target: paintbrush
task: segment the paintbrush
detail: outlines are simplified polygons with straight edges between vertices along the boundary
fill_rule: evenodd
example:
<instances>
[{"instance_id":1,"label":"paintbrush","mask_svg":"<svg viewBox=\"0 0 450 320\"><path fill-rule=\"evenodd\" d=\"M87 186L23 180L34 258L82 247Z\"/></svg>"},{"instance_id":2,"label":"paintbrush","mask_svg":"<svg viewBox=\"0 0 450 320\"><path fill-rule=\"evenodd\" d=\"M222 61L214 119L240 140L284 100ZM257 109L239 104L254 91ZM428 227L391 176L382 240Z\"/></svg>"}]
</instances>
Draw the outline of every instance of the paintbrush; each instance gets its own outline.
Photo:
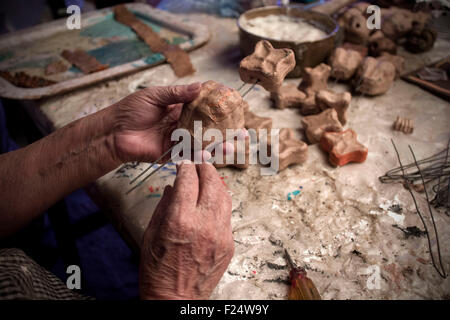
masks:
<instances>
[{"instance_id":1,"label":"paintbrush","mask_svg":"<svg viewBox=\"0 0 450 320\"><path fill-rule=\"evenodd\" d=\"M285 248L285 254L289 265L291 269L290 274L290 278L291 286L289 290L288 299L291 300L321 300L321 297L319 293L312 280L307 277L307 273L305 269L296 265L293 261L287 250Z\"/></svg>"}]
</instances>

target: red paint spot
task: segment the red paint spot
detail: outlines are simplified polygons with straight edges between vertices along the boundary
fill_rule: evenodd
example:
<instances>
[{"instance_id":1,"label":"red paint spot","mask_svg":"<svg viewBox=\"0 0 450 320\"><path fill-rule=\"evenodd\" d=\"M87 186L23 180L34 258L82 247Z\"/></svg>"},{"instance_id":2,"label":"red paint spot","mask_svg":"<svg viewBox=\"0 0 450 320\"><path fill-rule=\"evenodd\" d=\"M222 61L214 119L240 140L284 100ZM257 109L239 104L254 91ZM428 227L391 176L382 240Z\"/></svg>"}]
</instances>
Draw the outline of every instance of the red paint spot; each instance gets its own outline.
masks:
<instances>
[{"instance_id":1,"label":"red paint spot","mask_svg":"<svg viewBox=\"0 0 450 320\"><path fill-rule=\"evenodd\" d=\"M149 190L152 194L154 191L153 187L151 186L150 185Z\"/></svg>"},{"instance_id":2,"label":"red paint spot","mask_svg":"<svg viewBox=\"0 0 450 320\"><path fill-rule=\"evenodd\" d=\"M256 274L256 271L252 271L253 274Z\"/></svg>"}]
</instances>

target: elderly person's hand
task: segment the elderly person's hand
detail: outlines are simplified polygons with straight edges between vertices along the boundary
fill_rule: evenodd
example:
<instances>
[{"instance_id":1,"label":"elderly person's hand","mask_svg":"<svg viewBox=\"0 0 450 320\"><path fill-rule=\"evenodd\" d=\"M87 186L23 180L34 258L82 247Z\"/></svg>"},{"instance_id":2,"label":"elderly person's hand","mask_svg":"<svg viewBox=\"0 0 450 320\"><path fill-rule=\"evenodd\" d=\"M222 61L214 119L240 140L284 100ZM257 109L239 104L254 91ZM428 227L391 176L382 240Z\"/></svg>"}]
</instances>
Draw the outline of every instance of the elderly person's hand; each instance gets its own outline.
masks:
<instances>
[{"instance_id":1,"label":"elderly person's hand","mask_svg":"<svg viewBox=\"0 0 450 320\"><path fill-rule=\"evenodd\" d=\"M211 164L206 163L198 165L182 163L178 168L177 176L173 187L168 186L164 191L164 195L155 211L144 236L141 248L140 279L140 293L142 299L207 299L215 288L229 264L234 252L234 243L231 226L231 199L216 170Z\"/></svg>"},{"instance_id":2,"label":"elderly person's hand","mask_svg":"<svg viewBox=\"0 0 450 320\"><path fill-rule=\"evenodd\" d=\"M114 142L117 155L122 162L133 161L142 161L151 162L157 159L172 145L171 140L171 133L176 127L184 103L189 103L197 97L201 88L201 83L195 83L190 85L186 85L163 87L150 87L139 91L123 99L112 106L115 113L116 122L115 127Z\"/></svg>"}]
</instances>

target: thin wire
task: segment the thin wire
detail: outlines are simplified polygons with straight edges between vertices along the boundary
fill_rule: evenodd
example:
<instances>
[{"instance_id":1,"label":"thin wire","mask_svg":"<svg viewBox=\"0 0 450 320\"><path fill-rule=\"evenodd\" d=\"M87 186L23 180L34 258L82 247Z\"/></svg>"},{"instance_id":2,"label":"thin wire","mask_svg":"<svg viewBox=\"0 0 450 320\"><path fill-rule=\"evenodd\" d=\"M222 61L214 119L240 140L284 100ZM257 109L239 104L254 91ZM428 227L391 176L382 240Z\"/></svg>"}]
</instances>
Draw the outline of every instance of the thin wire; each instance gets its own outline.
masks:
<instances>
[{"instance_id":1,"label":"thin wire","mask_svg":"<svg viewBox=\"0 0 450 320\"><path fill-rule=\"evenodd\" d=\"M153 163L152 163L141 173L129 182L132 184L143 175L151 168L165 157L175 146L175 145L170 148Z\"/></svg>"},{"instance_id":2,"label":"thin wire","mask_svg":"<svg viewBox=\"0 0 450 320\"><path fill-rule=\"evenodd\" d=\"M244 82L238 89L235 89L239 92L245 87L247 83Z\"/></svg>"},{"instance_id":3,"label":"thin wire","mask_svg":"<svg viewBox=\"0 0 450 320\"><path fill-rule=\"evenodd\" d=\"M421 176L423 185L424 187L426 198L429 211L432 222L435 235L439 261L440 266L443 273L443 275L440 274L439 269L438 271L441 276L441 277L445 278L447 277L444 266L443 267L440 249L439 239L435 222L429 199L428 193L422 173L422 172L418 164L413 150L409 144L408 146L409 148L413 157L418 170ZM431 252L431 247L430 249L430 254ZM438 269L435 266L436 270ZM434 260L433 258L433 262L434 264Z\"/></svg>"},{"instance_id":4,"label":"thin wire","mask_svg":"<svg viewBox=\"0 0 450 320\"><path fill-rule=\"evenodd\" d=\"M443 275L441 272L438 268L435 262L433 253L432 249L431 240L429 234L428 229L419 208L415 197L408 183L407 184L406 182L405 187L409 192L412 198L415 205L416 210L421 220L426 233L429 248L430 254L432 260L433 266L442 278L446 278L447 276L445 272L445 269ZM399 162L401 170L402 171L404 176L405 176L405 172L400 157L399 153L393 140L392 138L391 140ZM440 255L440 251L438 251L439 256ZM404 180L407 181L406 177Z\"/></svg>"},{"instance_id":5,"label":"thin wire","mask_svg":"<svg viewBox=\"0 0 450 320\"><path fill-rule=\"evenodd\" d=\"M157 172L161 169L168 163L171 161L169 160L168 159L165 163L161 164L158 168L153 171L137 184L126 192L126 196L128 194L137 188L141 185L151 176Z\"/></svg>"},{"instance_id":6,"label":"thin wire","mask_svg":"<svg viewBox=\"0 0 450 320\"><path fill-rule=\"evenodd\" d=\"M242 93L242 98L244 98L249 92L253 90L253 89L256 85L258 82L257 80L243 95Z\"/></svg>"}]
</instances>

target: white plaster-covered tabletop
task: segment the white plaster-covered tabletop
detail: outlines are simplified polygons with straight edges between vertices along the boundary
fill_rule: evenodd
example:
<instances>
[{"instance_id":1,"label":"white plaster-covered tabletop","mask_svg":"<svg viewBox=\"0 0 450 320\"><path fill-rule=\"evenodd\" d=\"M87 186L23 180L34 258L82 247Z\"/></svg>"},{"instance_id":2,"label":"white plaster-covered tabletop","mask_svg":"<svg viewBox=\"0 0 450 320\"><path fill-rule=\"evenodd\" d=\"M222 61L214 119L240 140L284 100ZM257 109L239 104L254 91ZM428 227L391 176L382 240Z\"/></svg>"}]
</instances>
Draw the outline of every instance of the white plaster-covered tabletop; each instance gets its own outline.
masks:
<instances>
[{"instance_id":1,"label":"white plaster-covered tabletop","mask_svg":"<svg viewBox=\"0 0 450 320\"><path fill-rule=\"evenodd\" d=\"M408 191L398 184L381 184L377 178L398 164L390 139L394 138L405 164L412 161L407 145L412 145L419 159L430 155L444 148L450 135L450 103L402 80L397 80L388 93L375 98L355 97L349 110L349 120L346 126L357 131L359 141L368 147L369 153L365 163L335 168L329 165L326 154L316 145L309 146L309 158L305 164L292 166L275 176L260 176L260 166L255 165L244 171L226 168L218 170L230 191L233 201L232 223L236 250L230 266L212 295L213 299L286 299L288 272L281 246L288 249L296 263L305 268L324 299L433 299L450 298L450 279L442 280L432 267L426 237L405 237L402 231L395 227L416 226L423 229ZM50 98L28 108L39 127L47 133L103 108L136 91L139 85L172 85L200 81L215 80L236 88L240 85L237 66L241 58L238 46L238 31L235 21L201 14L182 16L206 24L211 28L212 36L209 44L189 54L197 71L194 75L180 79L176 78L169 65L164 64L126 77ZM137 168L118 172L114 171L97 180L90 191L99 200L115 226L132 247L138 246L164 186L173 182L176 171L174 166L168 166L128 196L124 196L131 177L136 176L146 165L141 163ZM256 115L273 117L273 128L295 128L299 138L305 139L302 132L301 117L297 110L279 110L272 108L268 95L262 88L256 88L245 98ZM406 59L407 70L412 70L445 57L450 51L450 41L438 40L430 53L414 55L399 51ZM450 218L442 212L434 211L445 268L450 271ZM415 123L414 134L408 135L392 130L392 125L397 115L411 117ZM347 90L346 85L329 83L330 88L337 91ZM404 210L399 214L388 210L392 204L399 204ZM417 195L421 208L425 209L424 195ZM288 200L288 194L296 190L302 191Z\"/></svg>"}]
</instances>

